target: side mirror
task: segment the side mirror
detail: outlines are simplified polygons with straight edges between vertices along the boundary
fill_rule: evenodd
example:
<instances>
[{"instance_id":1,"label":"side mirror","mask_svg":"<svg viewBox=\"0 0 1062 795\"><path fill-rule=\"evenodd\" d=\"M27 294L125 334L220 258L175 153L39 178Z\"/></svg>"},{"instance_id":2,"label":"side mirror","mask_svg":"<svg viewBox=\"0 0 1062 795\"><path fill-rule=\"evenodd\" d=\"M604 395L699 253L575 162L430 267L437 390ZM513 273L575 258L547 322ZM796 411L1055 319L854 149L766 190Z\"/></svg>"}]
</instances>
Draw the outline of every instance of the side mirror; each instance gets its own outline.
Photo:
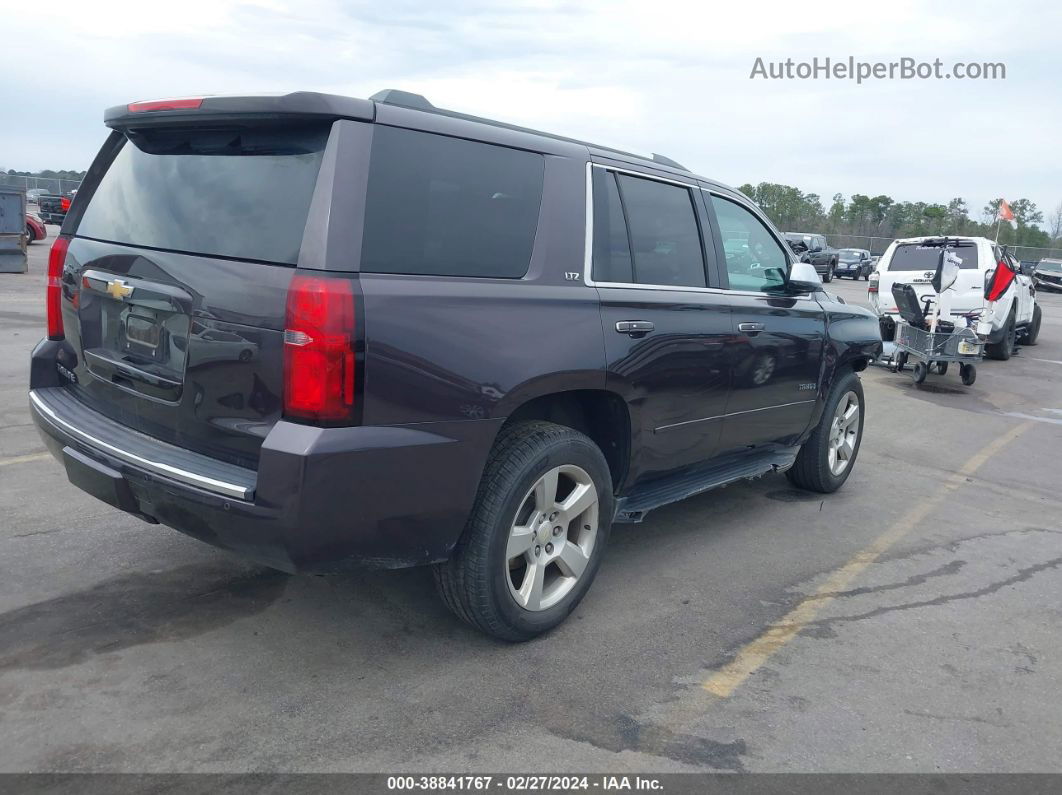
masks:
<instances>
[{"instance_id":1,"label":"side mirror","mask_svg":"<svg viewBox=\"0 0 1062 795\"><path fill-rule=\"evenodd\" d=\"M794 262L790 270L789 277L789 283L797 287L805 290L814 291L823 289L821 279L814 266L804 261Z\"/></svg>"},{"instance_id":2,"label":"side mirror","mask_svg":"<svg viewBox=\"0 0 1062 795\"><path fill-rule=\"evenodd\" d=\"M823 246L813 243L808 250L812 253L817 253L823 250Z\"/></svg>"}]
</instances>

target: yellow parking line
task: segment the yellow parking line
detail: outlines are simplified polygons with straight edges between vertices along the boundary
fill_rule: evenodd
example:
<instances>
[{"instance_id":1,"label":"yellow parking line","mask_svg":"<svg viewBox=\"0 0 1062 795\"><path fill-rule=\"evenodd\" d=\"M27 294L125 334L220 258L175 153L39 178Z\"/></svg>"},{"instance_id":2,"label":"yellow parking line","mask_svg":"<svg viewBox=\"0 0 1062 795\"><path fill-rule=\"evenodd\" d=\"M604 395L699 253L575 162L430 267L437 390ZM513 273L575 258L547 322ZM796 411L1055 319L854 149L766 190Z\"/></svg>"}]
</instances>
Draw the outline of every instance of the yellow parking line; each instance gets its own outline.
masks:
<instances>
[{"instance_id":1,"label":"yellow parking line","mask_svg":"<svg viewBox=\"0 0 1062 795\"><path fill-rule=\"evenodd\" d=\"M20 456L16 456L4 459L0 459L0 466L4 466L41 460L51 458L51 454L46 452L30 454Z\"/></svg>"},{"instance_id":2,"label":"yellow parking line","mask_svg":"<svg viewBox=\"0 0 1062 795\"><path fill-rule=\"evenodd\" d=\"M741 649L732 661L715 672L702 683L702 688L712 694L724 698L729 696L786 643L799 633L815 616L828 603L886 550L909 533L987 461L1032 426L1032 422L1025 422L998 437L969 459L959 471L950 476L936 492L911 508L881 535L842 566L834 571L815 591L764 633Z\"/></svg>"}]
</instances>

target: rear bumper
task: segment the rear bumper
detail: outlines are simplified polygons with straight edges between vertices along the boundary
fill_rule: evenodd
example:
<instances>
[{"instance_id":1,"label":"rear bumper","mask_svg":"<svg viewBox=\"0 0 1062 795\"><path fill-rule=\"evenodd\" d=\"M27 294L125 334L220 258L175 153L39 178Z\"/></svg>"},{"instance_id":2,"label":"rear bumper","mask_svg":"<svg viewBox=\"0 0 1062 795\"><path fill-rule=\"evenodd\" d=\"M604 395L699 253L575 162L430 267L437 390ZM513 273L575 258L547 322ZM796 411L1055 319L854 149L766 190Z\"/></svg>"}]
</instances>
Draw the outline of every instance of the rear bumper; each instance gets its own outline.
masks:
<instances>
[{"instance_id":1,"label":"rear bumper","mask_svg":"<svg viewBox=\"0 0 1062 795\"><path fill-rule=\"evenodd\" d=\"M444 561L458 539L472 506L484 462L499 424L491 420L381 427L317 428L279 421L264 441L257 473L170 446L124 427L78 403L59 386L33 389L30 394L31 414L48 449L65 465L72 483L117 507L283 571L326 573L361 567L398 568ZM230 489L244 489L244 499Z\"/></svg>"}]
</instances>

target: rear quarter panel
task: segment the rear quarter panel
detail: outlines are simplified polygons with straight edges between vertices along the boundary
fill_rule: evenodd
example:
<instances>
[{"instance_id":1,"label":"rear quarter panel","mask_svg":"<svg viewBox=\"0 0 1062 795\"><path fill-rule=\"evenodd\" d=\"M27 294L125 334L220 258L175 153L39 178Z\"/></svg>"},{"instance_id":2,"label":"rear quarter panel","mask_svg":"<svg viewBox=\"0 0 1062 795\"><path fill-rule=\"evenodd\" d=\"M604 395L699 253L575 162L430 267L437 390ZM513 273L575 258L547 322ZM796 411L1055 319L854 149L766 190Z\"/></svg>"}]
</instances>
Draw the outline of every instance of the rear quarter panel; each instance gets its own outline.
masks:
<instances>
[{"instance_id":1,"label":"rear quarter panel","mask_svg":"<svg viewBox=\"0 0 1062 795\"><path fill-rule=\"evenodd\" d=\"M534 247L527 274L522 279L500 279L360 273L365 315L365 379L363 395L363 421L367 426L463 420L502 420L525 402L544 394L566 390L604 388L604 348L597 291L583 283L586 149L567 155L546 154L543 198ZM566 273L576 273L577 279L566 278Z\"/></svg>"}]
</instances>

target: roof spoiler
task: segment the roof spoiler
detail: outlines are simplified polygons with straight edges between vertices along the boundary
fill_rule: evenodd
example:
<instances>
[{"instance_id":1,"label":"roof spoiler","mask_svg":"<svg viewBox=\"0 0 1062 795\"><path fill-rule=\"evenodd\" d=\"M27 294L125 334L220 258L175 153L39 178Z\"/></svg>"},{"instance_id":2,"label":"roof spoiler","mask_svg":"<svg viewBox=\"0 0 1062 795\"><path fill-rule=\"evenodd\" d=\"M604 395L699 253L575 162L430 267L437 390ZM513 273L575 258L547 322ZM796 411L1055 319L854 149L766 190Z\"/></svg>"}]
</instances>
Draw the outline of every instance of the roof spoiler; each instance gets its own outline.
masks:
<instances>
[{"instance_id":1,"label":"roof spoiler","mask_svg":"<svg viewBox=\"0 0 1062 795\"><path fill-rule=\"evenodd\" d=\"M105 125L114 129L138 128L179 123L194 123L208 120L212 123L219 121L243 122L306 119L333 119L344 118L372 121L375 115L373 101L314 92L295 92L281 95L222 96L187 97L178 99L137 102L112 107L106 110L104 116Z\"/></svg>"}]
</instances>

